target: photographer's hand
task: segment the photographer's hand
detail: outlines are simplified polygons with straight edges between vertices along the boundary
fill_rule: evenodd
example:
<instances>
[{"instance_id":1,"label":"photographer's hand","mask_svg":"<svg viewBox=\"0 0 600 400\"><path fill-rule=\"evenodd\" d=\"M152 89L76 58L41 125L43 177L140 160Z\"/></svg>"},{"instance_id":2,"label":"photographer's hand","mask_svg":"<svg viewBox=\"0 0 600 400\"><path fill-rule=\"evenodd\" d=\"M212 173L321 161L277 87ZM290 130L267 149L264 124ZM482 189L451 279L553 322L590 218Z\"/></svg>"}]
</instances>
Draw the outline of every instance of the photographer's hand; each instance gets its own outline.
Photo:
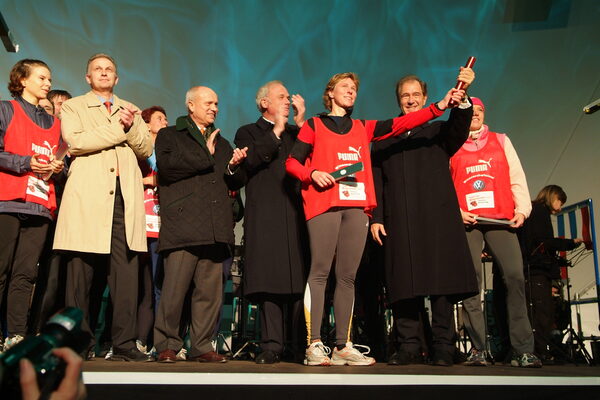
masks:
<instances>
[{"instance_id":1,"label":"photographer's hand","mask_svg":"<svg viewBox=\"0 0 600 400\"><path fill-rule=\"evenodd\" d=\"M64 347L53 350L53 354L64 361L66 364L65 374L58 388L50 395L50 399L59 400L65 400L84 399L86 396L86 390L81 377L82 366L83 360L74 351L69 348ZM23 358L20 362L20 381L22 392L22 398L25 400L36 400L40 398L40 390L38 386L36 373L30 361Z\"/></svg>"}]
</instances>

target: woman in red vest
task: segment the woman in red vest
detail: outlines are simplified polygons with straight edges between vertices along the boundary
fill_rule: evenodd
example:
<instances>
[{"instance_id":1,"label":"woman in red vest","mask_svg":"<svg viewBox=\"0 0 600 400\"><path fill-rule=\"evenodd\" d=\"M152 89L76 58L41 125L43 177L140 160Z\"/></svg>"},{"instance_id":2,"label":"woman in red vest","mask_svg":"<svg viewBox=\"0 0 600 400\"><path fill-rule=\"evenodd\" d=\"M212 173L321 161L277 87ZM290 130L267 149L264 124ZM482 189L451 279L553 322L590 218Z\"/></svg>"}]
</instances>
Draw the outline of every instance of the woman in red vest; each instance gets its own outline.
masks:
<instances>
[{"instance_id":1,"label":"woman in red vest","mask_svg":"<svg viewBox=\"0 0 600 400\"><path fill-rule=\"evenodd\" d=\"M304 365L371 365L375 363L374 359L357 350L350 340L350 331L354 300L354 281L363 251L369 224L368 216L376 205L370 157L370 142L397 136L442 114L451 98L459 103L465 92L451 89L443 100L422 110L386 121L360 120L352 119L351 115L357 95L359 80L356 74L348 72L334 75L329 81L323 93L324 106L330 111L310 119L302 127L286 164L287 172L301 181L304 208L310 240L311 266L304 297L305 312L308 334L308 347L305 354ZM336 329L336 345L329 359L330 349L322 343L320 332L324 305L325 288L334 257L336 261L335 269L336 281L334 300L334 309Z\"/></svg>"},{"instance_id":2,"label":"woman in red vest","mask_svg":"<svg viewBox=\"0 0 600 400\"><path fill-rule=\"evenodd\" d=\"M524 171L512 143L506 135L493 132L484 124L485 108L480 98L470 97L474 106L469 138L450 160L451 173L457 194L473 262L481 286L481 255L485 243L500 268L507 291L506 296L510 339L513 350L511 365L518 367L541 367L541 361L533 354L534 340L531 326L527 315L522 257L515 229L521 227L531 211L531 202ZM463 308L466 312L465 324L472 340L472 347L465 365L486 365L485 350L485 323L479 294L463 301Z\"/></svg>"},{"instance_id":3,"label":"woman in red vest","mask_svg":"<svg viewBox=\"0 0 600 400\"><path fill-rule=\"evenodd\" d=\"M49 223L54 217L56 206L53 179L44 180L47 175L61 173L64 163L54 159L60 136L60 122L39 106L39 101L45 98L51 87L51 71L45 63L39 60L25 59L15 63L10 73L8 88L14 100L0 102L0 302L7 286L7 330L9 335L4 345L5 350L22 340L26 333L28 309L33 286L37 277L37 263L43 247Z\"/></svg>"}]
</instances>

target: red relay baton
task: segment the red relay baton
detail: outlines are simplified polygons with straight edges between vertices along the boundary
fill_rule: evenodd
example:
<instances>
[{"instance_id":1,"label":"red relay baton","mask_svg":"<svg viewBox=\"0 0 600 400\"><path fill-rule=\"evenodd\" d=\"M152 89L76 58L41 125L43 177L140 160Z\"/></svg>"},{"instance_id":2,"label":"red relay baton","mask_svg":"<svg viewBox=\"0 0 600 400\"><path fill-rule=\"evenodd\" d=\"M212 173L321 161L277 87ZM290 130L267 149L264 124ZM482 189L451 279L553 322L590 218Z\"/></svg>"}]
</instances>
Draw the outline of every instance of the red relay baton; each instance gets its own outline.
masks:
<instances>
[{"instance_id":1,"label":"red relay baton","mask_svg":"<svg viewBox=\"0 0 600 400\"><path fill-rule=\"evenodd\" d=\"M465 65L465 68L472 68L476 60L476 58L472 56L470 57L469 57ZM461 81L457 81L457 83L455 87L455 89L460 90L463 88L464 84L465 83ZM450 106L455 106L458 104L452 100L450 100L449 105Z\"/></svg>"}]
</instances>

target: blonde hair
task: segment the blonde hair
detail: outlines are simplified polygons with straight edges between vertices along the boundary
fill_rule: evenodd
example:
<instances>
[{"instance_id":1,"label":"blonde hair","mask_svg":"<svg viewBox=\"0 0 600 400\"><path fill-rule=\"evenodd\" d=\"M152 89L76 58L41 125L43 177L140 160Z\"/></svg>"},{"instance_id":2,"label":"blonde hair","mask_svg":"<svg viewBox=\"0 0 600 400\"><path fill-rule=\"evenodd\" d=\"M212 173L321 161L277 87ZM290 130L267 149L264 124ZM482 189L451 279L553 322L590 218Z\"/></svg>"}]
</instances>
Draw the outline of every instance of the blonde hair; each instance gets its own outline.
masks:
<instances>
[{"instance_id":1,"label":"blonde hair","mask_svg":"<svg viewBox=\"0 0 600 400\"><path fill-rule=\"evenodd\" d=\"M329 92L333 90L338 83L342 80L348 78L352 79L356 87L357 92L359 87L360 82L357 74L350 72L346 72L344 73L338 73L331 77L324 91L323 96L323 103L326 109L330 111L332 110L332 100L329 95Z\"/></svg>"}]
</instances>

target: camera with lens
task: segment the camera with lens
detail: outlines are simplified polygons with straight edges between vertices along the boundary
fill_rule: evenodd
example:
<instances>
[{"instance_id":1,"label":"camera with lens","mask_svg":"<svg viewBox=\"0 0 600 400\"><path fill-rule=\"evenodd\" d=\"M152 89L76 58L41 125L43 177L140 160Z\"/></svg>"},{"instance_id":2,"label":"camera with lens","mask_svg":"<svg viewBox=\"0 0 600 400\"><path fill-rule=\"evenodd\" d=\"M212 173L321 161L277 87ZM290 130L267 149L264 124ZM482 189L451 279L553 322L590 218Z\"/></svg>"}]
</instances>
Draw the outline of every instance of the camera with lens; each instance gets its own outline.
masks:
<instances>
[{"instance_id":1,"label":"camera with lens","mask_svg":"<svg viewBox=\"0 0 600 400\"><path fill-rule=\"evenodd\" d=\"M36 372L41 393L48 393L56 389L64 376L64 362L53 354L51 350L62 347L68 347L79 353L86 349L90 341L89 335L85 334L81 329L81 324L83 317L83 312L78 308L67 307L50 318L41 330L40 335L27 337L22 341L0 355L0 393L2 393L2 399L21 399L20 376L19 364L21 359L28 359L33 365Z\"/></svg>"}]
</instances>

